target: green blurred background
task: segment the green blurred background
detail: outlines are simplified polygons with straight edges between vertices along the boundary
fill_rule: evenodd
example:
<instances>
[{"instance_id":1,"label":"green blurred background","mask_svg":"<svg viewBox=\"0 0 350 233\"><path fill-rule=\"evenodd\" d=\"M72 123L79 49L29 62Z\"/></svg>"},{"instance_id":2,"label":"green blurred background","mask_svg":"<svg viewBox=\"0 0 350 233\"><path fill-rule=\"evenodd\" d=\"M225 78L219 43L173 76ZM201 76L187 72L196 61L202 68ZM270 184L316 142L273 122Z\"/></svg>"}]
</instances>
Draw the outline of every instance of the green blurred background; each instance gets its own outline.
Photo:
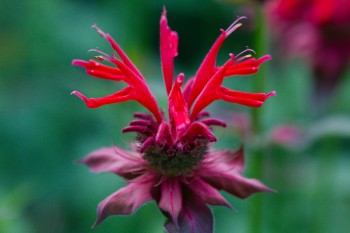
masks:
<instances>
[{"instance_id":1,"label":"green blurred background","mask_svg":"<svg viewBox=\"0 0 350 233\"><path fill-rule=\"evenodd\" d=\"M226 60L229 52L238 53L247 46L258 51L253 11L249 7L259 8L251 3L244 7L232 4L227 1L189 1L185 0L161 1L76 0L18 1L0 0L0 233L81 233L85 232L152 233L164 232L163 225L165 219L153 202L144 206L132 216L112 216L93 231L91 227L95 220L97 203L125 184L122 179L112 174L91 174L85 166L74 164L75 160L100 147L109 146L114 143L124 147L134 138L132 134L122 135L120 131L131 120L133 112L145 110L133 101L90 110L77 97L69 95L71 91L78 90L91 97L103 96L119 90L123 84L89 78L82 69L70 65L73 58L88 59L92 57L88 50L97 47L103 51L111 53L109 46L90 26L95 23L113 36L143 73L163 108L166 108L166 96L162 81L159 57L159 18L164 4L167 8L170 27L179 33L179 56L175 59L176 72L185 72L186 77L192 76L211 45L220 33L219 28L227 28L237 15L248 14L251 19L244 22L245 26L229 37L220 52L219 65ZM276 90L279 95L270 99L259 110L263 117L261 135L265 139L259 173L253 172L252 158L256 145L250 140L246 140L247 174L259 174L257 178L279 192L275 194L260 194L242 201L237 198L224 194L238 212L220 207L213 207L216 220L214 232L221 233L231 232L246 233L251 227L252 204L258 198L262 203L262 210L259 214L261 232L271 233L282 232L316 233L321 232L343 233L350 229L350 191L349 120L350 78L348 73L322 112L316 113L312 111L311 93L313 82L308 64L301 60L280 61L280 54L271 42L266 50L273 55L273 60L263 65L262 71L266 73L265 91ZM267 140L273 128L284 123L297 125L309 135L302 143L288 147L271 143ZM219 141L214 147L219 148L237 149L241 142L233 127L215 130ZM222 116L231 124L231 115L240 112L251 113L249 108L219 102L212 106L216 116ZM233 77L224 85L237 90L249 91L257 77Z\"/></svg>"}]
</instances>

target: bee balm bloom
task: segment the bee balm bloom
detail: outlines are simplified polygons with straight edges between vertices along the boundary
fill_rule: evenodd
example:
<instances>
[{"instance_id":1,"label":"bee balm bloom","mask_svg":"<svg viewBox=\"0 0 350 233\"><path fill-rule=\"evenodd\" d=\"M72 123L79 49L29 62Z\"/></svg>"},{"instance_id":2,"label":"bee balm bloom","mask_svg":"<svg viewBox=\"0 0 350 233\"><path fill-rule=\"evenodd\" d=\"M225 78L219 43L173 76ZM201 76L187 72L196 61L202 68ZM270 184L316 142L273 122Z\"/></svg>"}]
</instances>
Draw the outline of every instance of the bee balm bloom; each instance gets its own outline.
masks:
<instances>
[{"instance_id":1,"label":"bee balm bloom","mask_svg":"<svg viewBox=\"0 0 350 233\"><path fill-rule=\"evenodd\" d=\"M260 107L267 98L276 93L249 93L232 90L222 86L224 78L235 75L247 75L256 73L261 63L271 59L269 55L254 60L251 55L237 56L231 54L227 62L221 66L216 66L216 56L225 39L241 25L239 17L227 30L223 30L203 61L194 77L188 80L182 89L184 74L179 74L174 80L174 69L173 60L177 55L178 35L168 27L165 9L160 20L160 47L162 68L168 99L168 120L164 116L147 84L146 80L110 35L105 33L96 26L97 32L108 41L119 56L109 55L96 50L100 55L89 61L74 60L73 65L81 66L93 77L125 82L127 87L111 95L101 98L88 98L76 90L72 93L79 97L92 109L103 105L133 100L144 106L151 113L134 113L135 119L121 132L136 132L138 144L132 144L132 151L124 150L116 146L98 149L79 161L85 164L94 172L112 172L126 179L127 185L109 196L98 205L97 225L110 215L122 215L131 214L147 201L154 200L168 219L165 225L168 232L173 233L177 232L208 233L213 232L213 216L207 204L231 207L218 190L224 190L240 198L246 198L255 192L272 191L257 180L243 177L244 160L242 148L235 152L210 149L211 144L217 140L212 131L213 126L226 126L225 122L218 119L209 117L209 113L203 110L214 101L221 100L253 107ZM97 61L110 62L112 66L105 65Z\"/></svg>"},{"instance_id":2,"label":"bee balm bloom","mask_svg":"<svg viewBox=\"0 0 350 233\"><path fill-rule=\"evenodd\" d=\"M290 55L307 57L310 62L314 79L314 101L317 108L323 109L326 103L333 94L348 68L350 60L350 1L346 0L270 0L267 5L266 12L272 29L281 45Z\"/></svg>"}]
</instances>

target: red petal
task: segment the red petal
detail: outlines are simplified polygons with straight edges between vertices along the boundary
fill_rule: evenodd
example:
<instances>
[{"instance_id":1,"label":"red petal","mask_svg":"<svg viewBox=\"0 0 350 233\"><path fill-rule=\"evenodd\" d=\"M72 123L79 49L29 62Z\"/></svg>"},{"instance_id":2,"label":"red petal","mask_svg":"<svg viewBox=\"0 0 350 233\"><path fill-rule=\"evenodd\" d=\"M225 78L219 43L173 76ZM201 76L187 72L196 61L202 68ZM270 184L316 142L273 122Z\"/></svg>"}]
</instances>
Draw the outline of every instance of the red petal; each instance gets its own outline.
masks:
<instances>
[{"instance_id":1,"label":"red petal","mask_svg":"<svg viewBox=\"0 0 350 233\"><path fill-rule=\"evenodd\" d=\"M207 138L210 142L215 142L216 140L216 138L208 126L200 122L195 122L191 124L180 140L181 141L185 141L188 139L190 139L198 137L203 137Z\"/></svg>"},{"instance_id":2,"label":"red petal","mask_svg":"<svg viewBox=\"0 0 350 233\"><path fill-rule=\"evenodd\" d=\"M198 120L202 119L203 118L211 116L209 115L211 114L207 111L202 111L198 113L195 119Z\"/></svg>"},{"instance_id":3,"label":"red petal","mask_svg":"<svg viewBox=\"0 0 350 233\"><path fill-rule=\"evenodd\" d=\"M207 118L199 121L209 126L213 125L217 126L226 127L226 123L223 121L219 119L213 118Z\"/></svg>"},{"instance_id":4,"label":"red petal","mask_svg":"<svg viewBox=\"0 0 350 233\"><path fill-rule=\"evenodd\" d=\"M173 145L173 141L171 131L170 133L170 128L167 122L162 122L159 126L158 131L155 138L155 143L161 146L168 145L168 146L172 146Z\"/></svg>"},{"instance_id":5,"label":"red petal","mask_svg":"<svg viewBox=\"0 0 350 233\"><path fill-rule=\"evenodd\" d=\"M195 79L192 88L188 103L190 108L191 107L195 100L201 92L207 83L214 74L216 69L216 60L217 54L224 41L226 37L226 34L223 30L220 36L219 36L207 54L199 68L195 76Z\"/></svg>"},{"instance_id":6,"label":"red petal","mask_svg":"<svg viewBox=\"0 0 350 233\"><path fill-rule=\"evenodd\" d=\"M136 125L131 125L133 126L128 126L123 128L122 131L122 133L132 132L143 133L148 135L152 135L154 134L148 127Z\"/></svg>"},{"instance_id":7,"label":"red petal","mask_svg":"<svg viewBox=\"0 0 350 233\"><path fill-rule=\"evenodd\" d=\"M147 120L151 120L152 118L150 114L140 113L142 112L137 112L132 115L136 118Z\"/></svg>"},{"instance_id":8,"label":"red petal","mask_svg":"<svg viewBox=\"0 0 350 233\"><path fill-rule=\"evenodd\" d=\"M235 63L229 68L225 74L226 78L227 76L236 75L250 75L255 73L259 70L259 66L263 63L271 59L271 57L270 55L266 55L258 59L252 58L245 60L239 63Z\"/></svg>"},{"instance_id":9,"label":"red petal","mask_svg":"<svg viewBox=\"0 0 350 233\"><path fill-rule=\"evenodd\" d=\"M147 138L142 144L140 148L140 152L142 153L151 145L155 143L155 139L154 136L150 136L152 137Z\"/></svg>"},{"instance_id":10,"label":"red petal","mask_svg":"<svg viewBox=\"0 0 350 233\"><path fill-rule=\"evenodd\" d=\"M72 61L72 64L77 66L81 66L85 68L87 73L93 76L98 78L102 78L116 81L120 81L123 80L124 76L121 71L117 68L113 68L102 64L95 61L91 60L88 62L81 60L77 60L77 59Z\"/></svg>"},{"instance_id":11,"label":"red petal","mask_svg":"<svg viewBox=\"0 0 350 233\"><path fill-rule=\"evenodd\" d=\"M101 63L97 62L93 60L90 60L87 62L83 60L75 59L72 62L73 65L77 66L81 66L85 68L86 69L98 69L102 71L110 73L114 73L116 75L122 75L123 73L118 68L114 67L107 66Z\"/></svg>"},{"instance_id":12,"label":"red petal","mask_svg":"<svg viewBox=\"0 0 350 233\"><path fill-rule=\"evenodd\" d=\"M92 76L99 78L108 79L106 80L120 81L124 79L125 78L124 75L117 75L106 72L100 70L96 70L90 69L86 71L88 72L87 73Z\"/></svg>"},{"instance_id":13,"label":"red petal","mask_svg":"<svg viewBox=\"0 0 350 233\"><path fill-rule=\"evenodd\" d=\"M129 123L132 127L132 125L147 126L151 126L151 122L148 120L133 120Z\"/></svg>"},{"instance_id":14,"label":"red petal","mask_svg":"<svg viewBox=\"0 0 350 233\"><path fill-rule=\"evenodd\" d=\"M176 57L178 53L177 51L178 43L178 37L176 32L171 30L169 26L168 25L166 15L166 11L164 8L160 21L160 49L162 68L165 84L168 95L171 91L173 78L174 68L174 62L173 64L174 57Z\"/></svg>"},{"instance_id":15,"label":"red petal","mask_svg":"<svg viewBox=\"0 0 350 233\"><path fill-rule=\"evenodd\" d=\"M271 92L267 94L263 93L252 93L236 91L223 87L220 87L217 93L219 97L225 101L229 102L233 102L239 104L245 105L251 107L259 107L264 103L266 99L276 94L275 92Z\"/></svg>"},{"instance_id":16,"label":"red petal","mask_svg":"<svg viewBox=\"0 0 350 233\"><path fill-rule=\"evenodd\" d=\"M118 54L125 64L134 72L141 78L143 79L143 77L139 70L136 67L131 61L125 53L121 48L114 40L110 35L105 33L99 28L98 28L96 24L92 26L92 27L96 29L98 33L108 41L113 48Z\"/></svg>"},{"instance_id":17,"label":"red petal","mask_svg":"<svg viewBox=\"0 0 350 233\"><path fill-rule=\"evenodd\" d=\"M153 114L159 122L161 121L162 117L160 114L158 106L155 98L154 97L147 84L142 78L138 76L128 67L120 61L116 59L116 63L118 67L123 73L126 77L125 80L129 85L135 89L133 97L137 101L145 107L151 112L153 113Z\"/></svg>"},{"instance_id":18,"label":"red petal","mask_svg":"<svg viewBox=\"0 0 350 233\"><path fill-rule=\"evenodd\" d=\"M195 76L195 80L193 84L192 89L188 103L190 108L202 91L203 89L215 73L217 69L216 66L216 60L218 52L222 45L225 39L234 31L241 26L241 23L237 23L242 19L246 17L238 17L225 31L221 29L221 35L217 39L207 54L200 66Z\"/></svg>"},{"instance_id":19,"label":"red petal","mask_svg":"<svg viewBox=\"0 0 350 233\"><path fill-rule=\"evenodd\" d=\"M190 78L185 84L183 91L183 94L187 102L188 102L190 95L191 89L192 91L192 87L194 80L194 78Z\"/></svg>"},{"instance_id":20,"label":"red petal","mask_svg":"<svg viewBox=\"0 0 350 233\"><path fill-rule=\"evenodd\" d=\"M184 75L180 74L177 78L175 83L169 95L169 115L170 121L172 125L172 134L176 137L181 137L181 136L186 129L190 122L188 114L187 102L186 101L181 90L181 86L184 80Z\"/></svg>"},{"instance_id":21,"label":"red petal","mask_svg":"<svg viewBox=\"0 0 350 233\"><path fill-rule=\"evenodd\" d=\"M219 98L217 94L217 89L219 88L223 81L226 70L233 64L233 60L229 59L215 74L209 81L202 90L195 103L190 117L191 120L195 119L198 113L204 109L207 106Z\"/></svg>"},{"instance_id":22,"label":"red petal","mask_svg":"<svg viewBox=\"0 0 350 233\"><path fill-rule=\"evenodd\" d=\"M108 104L123 102L131 100L135 100L133 97L133 91L131 87L126 87L120 91L105 97L99 98L88 98L84 96L84 95L77 91L74 91L70 94L73 94L77 96L83 100L89 108L95 108Z\"/></svg>"}]
</instances>

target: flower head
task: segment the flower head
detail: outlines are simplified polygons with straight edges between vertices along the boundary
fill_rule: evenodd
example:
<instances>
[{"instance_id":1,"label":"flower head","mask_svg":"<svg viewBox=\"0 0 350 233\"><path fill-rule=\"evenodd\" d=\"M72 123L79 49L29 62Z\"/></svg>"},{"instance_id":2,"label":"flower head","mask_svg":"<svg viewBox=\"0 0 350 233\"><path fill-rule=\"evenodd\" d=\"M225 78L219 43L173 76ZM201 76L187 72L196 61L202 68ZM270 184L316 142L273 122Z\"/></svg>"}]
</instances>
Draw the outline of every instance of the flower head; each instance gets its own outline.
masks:
<instances>
[{"instance_id":1,"label":"flower head","mask_svg":"<svg viewBox=\"0 0 350 233\"><path fill-rule=\"evenodd\" d=\"M216 65L216 56L225 39L234 31L241 26L240 22L243 17L238 18L227 30L223 30L203 61L194 77L185 82L185 76L181 73L174 78L174 59L177 55L178 35L168 26L165 9L160 18L160 47L163 76L168 98L168 121L160 109L154 96L150 90L145 79L116 42L110 36L94 25L100 35L107 40L119 56L109 55L97 50L99 54L94 61L73 60L73 64L85 68L87 73L94 77L124 82L129 86L104 98L88 98L76 90L71 93L80 97L90 108L132 100L137 101L151 113L134 113L135 118L122 132L136 132L137 143L132 145L132 150L124 150L116 146L100 149L91 153L81 160L94 172L112 172L126 179L129 183L125 187L112 194L99 204L96 225L109 216L130 214L147 201L155 200L168 220L165 226L169 233L179 232L208 233L213 232L213 216L206 204L232 207L221 195L219 190L224 190L240 198L245 198L256 192L272 191L257 180L242 177L244 164L243 149L234 152L209 149L211 144L217 140L212 131L213 126L227 126L222 120L210 117L204 109L215 100L221 100L253 107L260 107L268 97L273 96L276 92L264 93L250 93L232 90L222 86L224 78L235 75L247 75L256 73L262 63L270 59L269 54L257 59L251 57L249 48L236 56L232 54L225 64L221 66ZM98 61L110 62L112 66L104 65Z\"/></svg>"},{"instance_id":2,"label":"flower head","mask_svg":"<svg viewBox=\"0 0 350 233\"><path fill-rule=\"evenodd\" d=\"M267 15L269 19L271 27L277 36L283 47L290 55L297 56L301 55L309 59L312 67L313 75L315 79L315 103L320 107L324 106L324 102L330 97L340 79L346 70L350 61L350 1L344 0L270 0L267 5Z\"/></svg>"}]
</instances>

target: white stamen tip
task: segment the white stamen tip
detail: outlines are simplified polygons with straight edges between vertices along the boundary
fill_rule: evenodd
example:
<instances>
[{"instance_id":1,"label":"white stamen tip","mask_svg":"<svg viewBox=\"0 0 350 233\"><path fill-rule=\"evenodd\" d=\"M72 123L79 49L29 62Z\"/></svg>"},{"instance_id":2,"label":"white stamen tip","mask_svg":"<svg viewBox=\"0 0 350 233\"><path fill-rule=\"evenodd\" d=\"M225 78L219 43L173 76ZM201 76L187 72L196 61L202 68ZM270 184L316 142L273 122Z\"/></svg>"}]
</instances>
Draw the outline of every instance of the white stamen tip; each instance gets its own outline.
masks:
<instances>
[{"instance_id":1,"label":"white stamen tip","mask_svg":"<svg viewBox=\"0 0 350 233\"><path fill-rule=\"evenodd\" d=\"M238 17L225 31L227 37L228 36L237 29L242 26L242 23L238 23L239 21L243 19L247 19L248 18L244 16L240 16L242 17Z\"/></svg>"}]
</instances>

